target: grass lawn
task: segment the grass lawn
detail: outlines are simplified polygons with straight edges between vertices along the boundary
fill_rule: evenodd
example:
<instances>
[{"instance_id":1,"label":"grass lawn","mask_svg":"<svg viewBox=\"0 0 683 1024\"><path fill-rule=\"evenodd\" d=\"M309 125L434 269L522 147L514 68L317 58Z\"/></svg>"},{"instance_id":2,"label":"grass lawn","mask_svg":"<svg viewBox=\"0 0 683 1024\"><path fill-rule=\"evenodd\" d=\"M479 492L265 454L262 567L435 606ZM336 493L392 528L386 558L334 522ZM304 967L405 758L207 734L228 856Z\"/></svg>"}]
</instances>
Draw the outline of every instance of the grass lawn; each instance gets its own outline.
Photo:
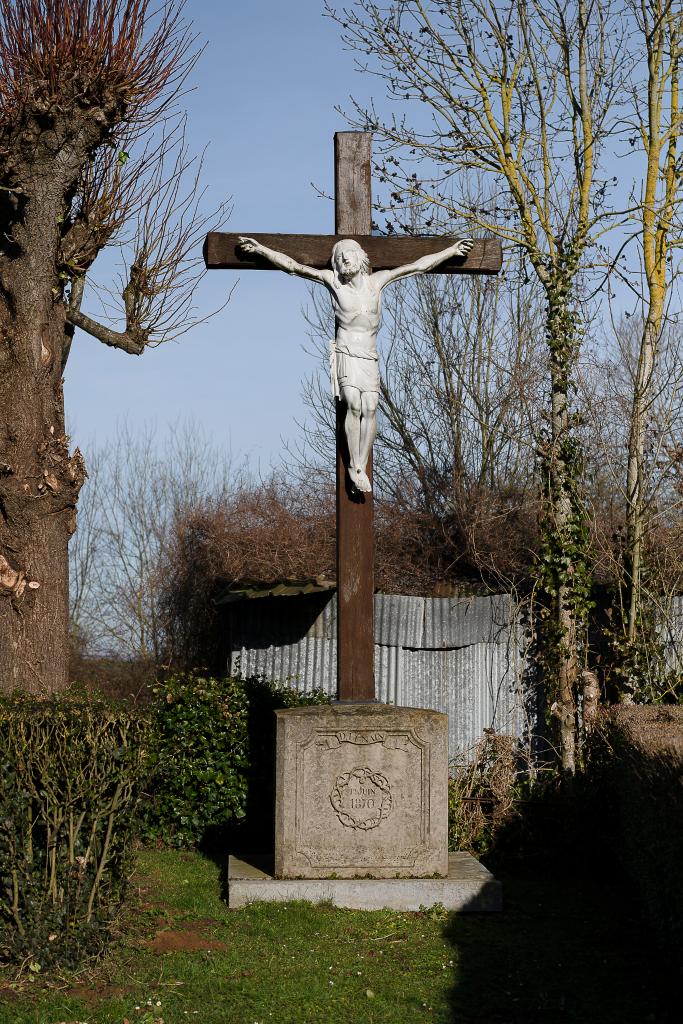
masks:
<instances>
[{"instance_id":1,"label":"grass lawn","mask_svg":"<svg viewBox=\"0 0 683 1024\"><path fill-rule=\"evenodd\" d=\"M504 914L446 916L438 913L357 912L304 904L262 904L230 913L220 898L220 869L203 855L164 851L141 853L126 931L94 971L61 980L26 979L17 984L8 973L0 974L0 1024L140 1024L200 1022L204 1024L399 1024L427 1021L455 1024L615 1024L671 1021L663 1001L656 1003L657 982L649 975L638 925L607 884L590 887L558 877L503 876L506 907Z\"/></svg>"}]
</instances>

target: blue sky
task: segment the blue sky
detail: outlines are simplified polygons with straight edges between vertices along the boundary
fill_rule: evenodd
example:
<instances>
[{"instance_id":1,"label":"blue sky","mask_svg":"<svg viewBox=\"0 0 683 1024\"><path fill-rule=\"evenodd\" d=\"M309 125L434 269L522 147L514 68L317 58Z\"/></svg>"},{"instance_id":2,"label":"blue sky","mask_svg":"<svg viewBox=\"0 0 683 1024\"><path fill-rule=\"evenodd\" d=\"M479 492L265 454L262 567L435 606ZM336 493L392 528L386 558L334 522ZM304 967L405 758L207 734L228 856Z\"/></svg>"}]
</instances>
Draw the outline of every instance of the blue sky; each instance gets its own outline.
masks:
<instances>
[{"instance_id":1,"label":"blue sky","mask_svg":"<svg viewBox=\"0 0 683 1024\"><path fill-rule=\"evenodd\" d=\"M343 52L336 25L322 16L322 0L188 0L186 12L207 48L193 74L194 91L186 97L189 142L197 153L208 143L203 178L209 205L232 195L234 208L226 230L332 233L333 203L317 196L312 183L330 193L333 186L333 133L348 127L333 107L346 104L350 94L364 95L364 82L353 66L353 55ZM313 357L305 353L306 327L301 311L310 299L306 283L275 273L242 274L229 304L218 316L176 341L148 351L140 359L109 348L78 331L65 377L67 420L74 444L105 446L115 436L118 422L126 421L131 429L153 422L161 439L168 425L192 419L218 447L248 458L253 467L264 471L278 460L283 440L295 441L299 434L301 378L315 367ZM201 312L219 306L239 275L216 270L206 276L196 299Z\"/></svg>"},{"instance_id":2,"label":"blue sky","mask_svg":"<svg viewBox=\"0 0 683 1024\"><path fill-rule=\"evenodd\" d=\"M349 127L334 106L349 107L350 94L362 102L374 95L379 112L387 108L381 81L355 71L353 54L343 50L337 25L323 15L323 0L187 0L186 12L206 49L192 76L193 91L185 98L190 146L199 154L208 143L202 182L208 189L207 206L232 196L234 206L227 231L332 233L333 203L319 196L314 185L330 195L333 187L333 134ZM246 457L254 470L265 472L280 459L284 442L295 446L302 433L296 422L306 418L301 405L301 380L315 368L315 358L305 351L307 326L301 311L310 301L307 283L280 273L242 273L215 271L206 276L196 296L200 313L220 307L232 286L238 284L226 309L182 338L133 358L78 332L66 372L67 425L73 439L87 454L91 445L107 446L123 421L134 431L156 425L160 445L169 426L191 422L198 425L216 448L231 452L237 462ZM109 259L106 253L97 262L98 277L106 282ZM619 166L622 194L628 177L623 159ZM86 298L86 310L96 316L97 304Z\"/></svg>"}]
</instances>

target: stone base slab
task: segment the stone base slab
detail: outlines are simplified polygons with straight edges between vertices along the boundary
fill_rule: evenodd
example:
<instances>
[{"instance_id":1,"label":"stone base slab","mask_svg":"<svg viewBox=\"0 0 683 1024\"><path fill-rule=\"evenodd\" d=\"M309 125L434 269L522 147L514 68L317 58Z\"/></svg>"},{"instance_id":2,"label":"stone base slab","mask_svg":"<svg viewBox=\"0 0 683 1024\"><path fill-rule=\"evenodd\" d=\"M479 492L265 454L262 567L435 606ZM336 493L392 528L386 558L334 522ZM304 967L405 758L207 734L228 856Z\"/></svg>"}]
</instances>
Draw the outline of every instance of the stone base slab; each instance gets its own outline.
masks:
<instances>
[{"instance_id":1,"label":"stone base slab","mask_svg":"<svg viewBox=\"0 0 683 1024\"><path fill-rule=\"evenodd\" d=\"M448 763L447 716L434 711L374 704L334 704L277 710L276 822L275 827L275 874L277 878L292 879L432 877L447 875Z\"/></svg>"},{"instance_id":2,"label":"stone base slab","mask_svg":"<svg viewBox=\"0 0 683 1024\"><path fill-rule=\"evenodd\" d=\"M303 900L315 903L329 902L338 907L365 910L390 909L400 911L415 911L440 903L447 911L468 912L496 912L502 910L502 885L480 862L468 853L450 853L448 859L448 876L444 878L344 879L278 879L259 866L256 858L242 859L230 855L228 870L228 907L234 909L256 902L286 902Z\"/></svg>"}]
</instances>

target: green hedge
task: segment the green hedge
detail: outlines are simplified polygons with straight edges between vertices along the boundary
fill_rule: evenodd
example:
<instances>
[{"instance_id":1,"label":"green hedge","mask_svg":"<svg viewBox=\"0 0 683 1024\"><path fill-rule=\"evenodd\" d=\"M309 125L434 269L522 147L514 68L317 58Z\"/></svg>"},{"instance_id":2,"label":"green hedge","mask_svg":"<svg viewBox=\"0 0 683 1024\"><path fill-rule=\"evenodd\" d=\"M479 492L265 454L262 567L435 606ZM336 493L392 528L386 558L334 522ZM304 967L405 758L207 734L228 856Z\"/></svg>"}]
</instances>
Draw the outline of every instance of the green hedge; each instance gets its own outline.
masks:
<instances>
[{"instance_id":1,"label":"green hedge","mask_svg":"<svg viewBox=\"0 0 683 1024\"><path fill-rule=\"evenodd\" d=\"M247 699L242 682L229 678L217 679L184 672L174 676L153 688L150 749L151 773L149 790L143 809L144 835L149 839L180 847L194 845L203 838L208 828L225 825L244 816L248 749L247 736Z\"/></svg>"},{"instance_id":2,"label":"green hedge","mask_svg":"<svg viewBox=\"0 0 683 1024\"><path fill-rule=\"evenodd\" d=\"M143 834L146 839L180 847L196 845L218 832L220 843L226 842L226 829L231 832L231 843L266 849L272 842L273 775L275 752L275 709L329 700L323 693L305 694L258 679L210 678L189 672L171 677L153 689L150 761L152 765L149 790L143 809Z\"/></svg>"},{"instance_id":3,"label":"green hedge","mask_svg":"<svg viewBox=\"0 0 683 1024\"><path fill-rule=\"evenodd\" d=\"M0 956L11 961L28 961L34 971L55 963L70 965L101 951L108 938L110 926L124 898L130 869L136 799L145 764L144 744L148 723L137 713L116 707L100 699L72 693L44 698L17 695L0 699Z\"/></svg>"}]
</instances>

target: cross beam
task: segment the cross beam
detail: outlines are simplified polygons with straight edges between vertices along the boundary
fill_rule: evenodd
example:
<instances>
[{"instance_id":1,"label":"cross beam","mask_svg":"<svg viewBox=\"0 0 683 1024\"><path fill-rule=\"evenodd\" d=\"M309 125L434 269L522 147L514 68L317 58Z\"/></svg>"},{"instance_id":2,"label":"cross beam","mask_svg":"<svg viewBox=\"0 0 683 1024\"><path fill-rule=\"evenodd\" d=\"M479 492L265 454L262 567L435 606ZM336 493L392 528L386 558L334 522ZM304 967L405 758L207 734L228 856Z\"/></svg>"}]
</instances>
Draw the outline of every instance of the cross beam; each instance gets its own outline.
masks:
<instances>
[{"instance_id":1,"label":"cross beam","mask_svg":"<svg viewBox=\"0 0 683 1024\"><path fill-rule=\"evenodd\" d=\"M390 269L408 264L421 257L441 251L448 242L443 237L403 236L377 236L348 232L334 235L260 234L253 233L249 235L268 248L284 253L302 264L318 269L330 267L330 255L335 242L349 238L358 241L369 257L372 270ZM239 234L212 232L207 235L204 251L206 265L208 269L255 270L273 270L272 264L261 258L241 252L238 247ZM462 274L498 274L502 264L502 249L498 239L476 239L467 257L456 257L440 265L430 273Z\"/></svg>"},{"instance_id":2,"label":"cross beam","mask_svg":"<svg viewBox=\"0 0 683 1024\"><path fill-rule=\"evenodd\" d=\"M360 493L350 486L347 472L348 456L344 426L345 408L341 401L336 401L337 460L336 464L337 558L337 583L338 605L337 634L338 697L340 701L359 702L375 700L374 663L373 493ZM333 244L341 239L356 239L368 255L373 270L391 269L408 264L422 256L442 251L450 242L444 237L382 236L371 235L371 133L341 132L335 135L335 235L259 234L244 232L270 249L286 254L301 264L318 269L329 267ZM272 265L238 249L239 234L213 232L208 234L204 247L204 256L207 268L241 270L272 269ZM433 273L496 274L502 267L502 249L498 239L477 239L466 257L455 258L439 265ZM370 454L366 475L372 480L372 458Z\"/></svg>"}]
</instances>

